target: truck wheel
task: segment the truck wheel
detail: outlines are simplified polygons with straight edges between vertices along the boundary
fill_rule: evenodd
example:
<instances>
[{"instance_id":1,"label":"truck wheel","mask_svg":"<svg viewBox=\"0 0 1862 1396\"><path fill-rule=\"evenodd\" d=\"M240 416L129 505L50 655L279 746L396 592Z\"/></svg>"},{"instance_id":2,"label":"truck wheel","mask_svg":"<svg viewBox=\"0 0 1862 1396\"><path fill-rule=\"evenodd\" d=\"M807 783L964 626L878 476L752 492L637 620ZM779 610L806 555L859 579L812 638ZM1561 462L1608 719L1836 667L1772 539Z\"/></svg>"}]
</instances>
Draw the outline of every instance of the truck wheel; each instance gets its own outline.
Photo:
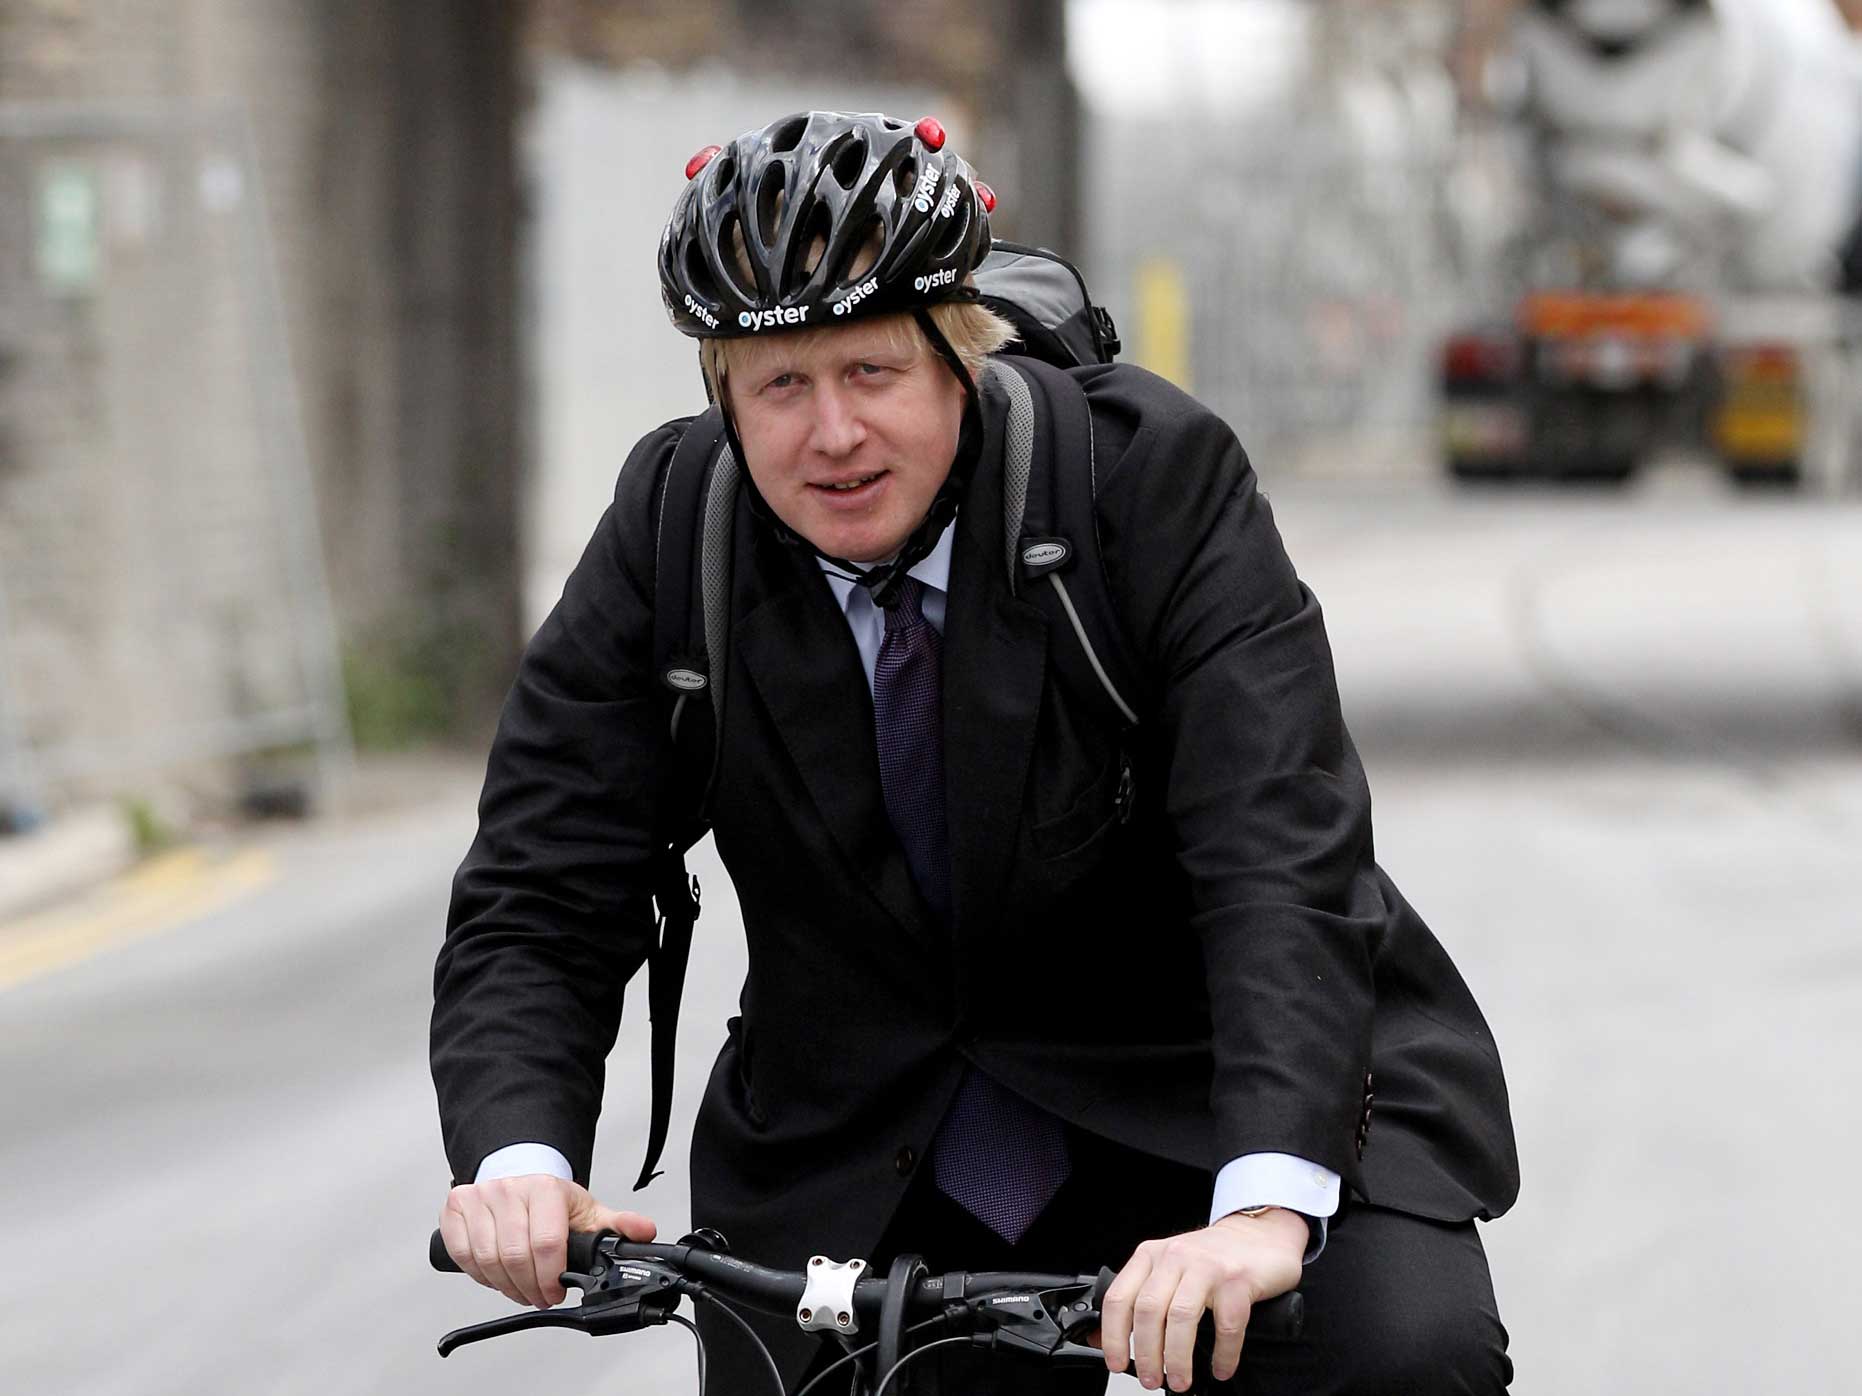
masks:
<instances>
[{"instance_id":1,"label":"truck wheel","mask_svg":"<svg viewBox=\"0 0 1862 1396\"><path fill-rule=\"evenodd\" d=\"M1579 485L1621 486L1631 478L1638 462L1635 457L1603 457L1595 458L1555 470L1554 475L1559 481Z\"/></svg>"},{"instance_id":2,"label":"truck wheel","mask_svg":"<svg viewBox=\"0 0 1862 1396\"><path fill-rule=\"evenodd\" d=\"M1522 478L1523 472L1514 465L1489 459L1449 459L1447 466L1451 475L1457 482L1479 484L1495 484Z\"/></svg>"},{"instance_id":3,"label":"truck wheel","mask_svg":"<svg viewBox=\"0 0 1862 1396\"><path fill-rule=\"evenodd\" d=\"M1764 465L1747 463L1730 466L1728 471L1736 485L1742 489L1762 490L1767 489L1796 489L1803 483L1800 463L1793 460Z\"/></svg>"}]
</instances>

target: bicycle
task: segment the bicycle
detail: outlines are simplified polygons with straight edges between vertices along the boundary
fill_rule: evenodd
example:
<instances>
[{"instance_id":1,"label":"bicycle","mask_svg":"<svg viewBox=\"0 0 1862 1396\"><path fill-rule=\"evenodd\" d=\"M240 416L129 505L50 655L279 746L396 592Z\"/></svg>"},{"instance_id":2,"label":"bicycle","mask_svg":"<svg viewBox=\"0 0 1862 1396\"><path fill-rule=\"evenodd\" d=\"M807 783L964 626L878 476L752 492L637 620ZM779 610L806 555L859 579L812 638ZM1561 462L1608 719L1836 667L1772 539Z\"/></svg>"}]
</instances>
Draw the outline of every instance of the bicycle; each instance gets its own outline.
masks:
<instances>
[{"instance_id":1,"label":"bicycle","mask_svg":"<svg viewBox=\"0 0 1862 1396\"><path fill-rule=\"evenodd\" d=\"M802 1384L792 1396L811 1396L833 1374L849 1372L857 1384L867 1359L874 1376L854 1391L899 1396L901 1375L914 1360L957 1343L1060 1365L1104 1365L1103 1352L1081 1340L1100 1324L1102 1302L1116 1272L1104 1267L1096 1276L999 1271L930 1273L919 1255L897 1256L882 1279L859 1258L840 1263L815 1255L803 1271L782 1271L735 1258L720 1234L705 1228L672 1244L628 1242L611 1232L571 1234L568 1267L560 1282L584 1292L579 1305L516 1314L452 1330L437 1345L441 1358L468 1344L542 1326L576 1328L593 1336L630 1332L670 1322L692 1331L697 1345L699 1392L705 1392L706 1352L697 1325L675 1311L683 1298L713 1305L747 1334L763 1357L778 1396L787 1396L779 1368L764 1343L733 1305L793 1318L802 1330L839 1340L848 1351ZM1252 1306L1249 1338L1297 1338L1303 1324L1303 1299L1297 1290ZM1213 1320L1205 1314L1195 1347L1194 1370L1206 1372L1213 1341ZM458 1273L437 1229L429 1242L433 1269ZM941 1325L952 1331L914 1345L914 1339Z\"/></svg>"}]
</instances>

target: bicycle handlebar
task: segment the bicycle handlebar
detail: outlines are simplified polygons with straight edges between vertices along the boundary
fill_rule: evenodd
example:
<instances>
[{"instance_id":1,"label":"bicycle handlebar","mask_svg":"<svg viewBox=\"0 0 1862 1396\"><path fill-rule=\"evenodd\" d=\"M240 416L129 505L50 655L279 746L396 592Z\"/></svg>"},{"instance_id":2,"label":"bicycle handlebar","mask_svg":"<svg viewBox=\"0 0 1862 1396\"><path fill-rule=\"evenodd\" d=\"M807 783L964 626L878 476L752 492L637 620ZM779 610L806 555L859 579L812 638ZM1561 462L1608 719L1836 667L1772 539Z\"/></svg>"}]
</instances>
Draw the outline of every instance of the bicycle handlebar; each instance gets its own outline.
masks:
<instances>
[{"instance_id":1,"label":"bicycle handlebar","mask_svg":"<svg viewBox=\"0 0 1862 1396\"><path fill-rule=\"evenodd\" d=\"M535 1326L578 1327L590 1333L622 1332L667 1321L682 1294L711 1298L710 1291L762 1312L794 1317L810 1286L806 1272L773 1269L735 1258L717 1234L701 1232L676 1244L630 1242L609 1233L571 1233L563 1283L585 1290L584 1302L573 1308L520 1314L448 1333L439 1345L442 1356L464 1344ZM970 1323L996 1343L1063 1361L1103 1360L1098 1350L1077 1342L1099 1324L1105 1295L1116 1273L1103 1267L1096 1276L997 1271L910 1275L902 1307L907 1316L937 1315ZM1248 1338L1297 1338L1303 1325L1303 1298L1295 1291L1253 1305L1248 1325ZM868 1271L851 1284L852 1313L840 1325L851 1333L879 1325L892 1286L888 1279ZM438 1271L458 1273L437 1229L430 1239L429 1263ZM1213 1322L1206 1314L1198 1338L1198 1365L1205 1361L1213 1341Z\"/></svg>"}]
</instances>

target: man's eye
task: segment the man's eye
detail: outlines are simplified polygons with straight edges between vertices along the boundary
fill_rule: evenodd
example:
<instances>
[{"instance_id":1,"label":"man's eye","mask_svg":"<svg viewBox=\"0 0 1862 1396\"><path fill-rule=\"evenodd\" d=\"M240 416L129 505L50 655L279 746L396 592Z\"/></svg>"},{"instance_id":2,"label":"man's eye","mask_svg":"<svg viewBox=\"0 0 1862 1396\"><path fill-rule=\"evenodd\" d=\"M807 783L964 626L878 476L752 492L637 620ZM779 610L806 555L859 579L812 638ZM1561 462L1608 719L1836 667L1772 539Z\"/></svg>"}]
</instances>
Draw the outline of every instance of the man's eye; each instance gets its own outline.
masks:
<instances>
[{"instance_id":1,"label":"man's eye","mask_svg":"<svg viewBox=\"0 0 1862 1396\"><path fill-rule=\"evenodd\" d=\"M766 385L767 389L778 390L783 389L793 384L795 377L790 373L782 373L770 379Z\"/></svg>"},{"instance_id":2,"label":"man's eye","mask_svg":"<svg viewBox=\"0 0 1862 1396\"><path fill-rule=\"evenodd\" d=\"M868 362L862 362L857 365L857 370L860 374L869 376L883 373L888 371L887 366Z\"/></svg>"}]
</instances>

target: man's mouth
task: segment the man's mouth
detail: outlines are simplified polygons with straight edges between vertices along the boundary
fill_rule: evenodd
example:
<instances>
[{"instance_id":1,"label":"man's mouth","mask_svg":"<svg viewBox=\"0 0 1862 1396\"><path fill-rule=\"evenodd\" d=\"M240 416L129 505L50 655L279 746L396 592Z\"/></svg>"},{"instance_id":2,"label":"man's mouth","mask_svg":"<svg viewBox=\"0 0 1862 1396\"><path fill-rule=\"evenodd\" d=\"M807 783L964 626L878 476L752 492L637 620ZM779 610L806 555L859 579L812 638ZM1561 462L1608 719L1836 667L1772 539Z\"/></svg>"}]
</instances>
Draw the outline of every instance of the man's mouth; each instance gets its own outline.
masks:
<instances>
[{"instance_id":1,"label":"man's mouth","mask_svg":"<svg viewBox=\"0 0 1862 1396\"><path fill-rule=\"evenodd\" d=\"M837 493L850 493L866 486L879 479L886 472L882 471L844 481L819 483L813 487Z\"/></svg>"}]
</instances>

